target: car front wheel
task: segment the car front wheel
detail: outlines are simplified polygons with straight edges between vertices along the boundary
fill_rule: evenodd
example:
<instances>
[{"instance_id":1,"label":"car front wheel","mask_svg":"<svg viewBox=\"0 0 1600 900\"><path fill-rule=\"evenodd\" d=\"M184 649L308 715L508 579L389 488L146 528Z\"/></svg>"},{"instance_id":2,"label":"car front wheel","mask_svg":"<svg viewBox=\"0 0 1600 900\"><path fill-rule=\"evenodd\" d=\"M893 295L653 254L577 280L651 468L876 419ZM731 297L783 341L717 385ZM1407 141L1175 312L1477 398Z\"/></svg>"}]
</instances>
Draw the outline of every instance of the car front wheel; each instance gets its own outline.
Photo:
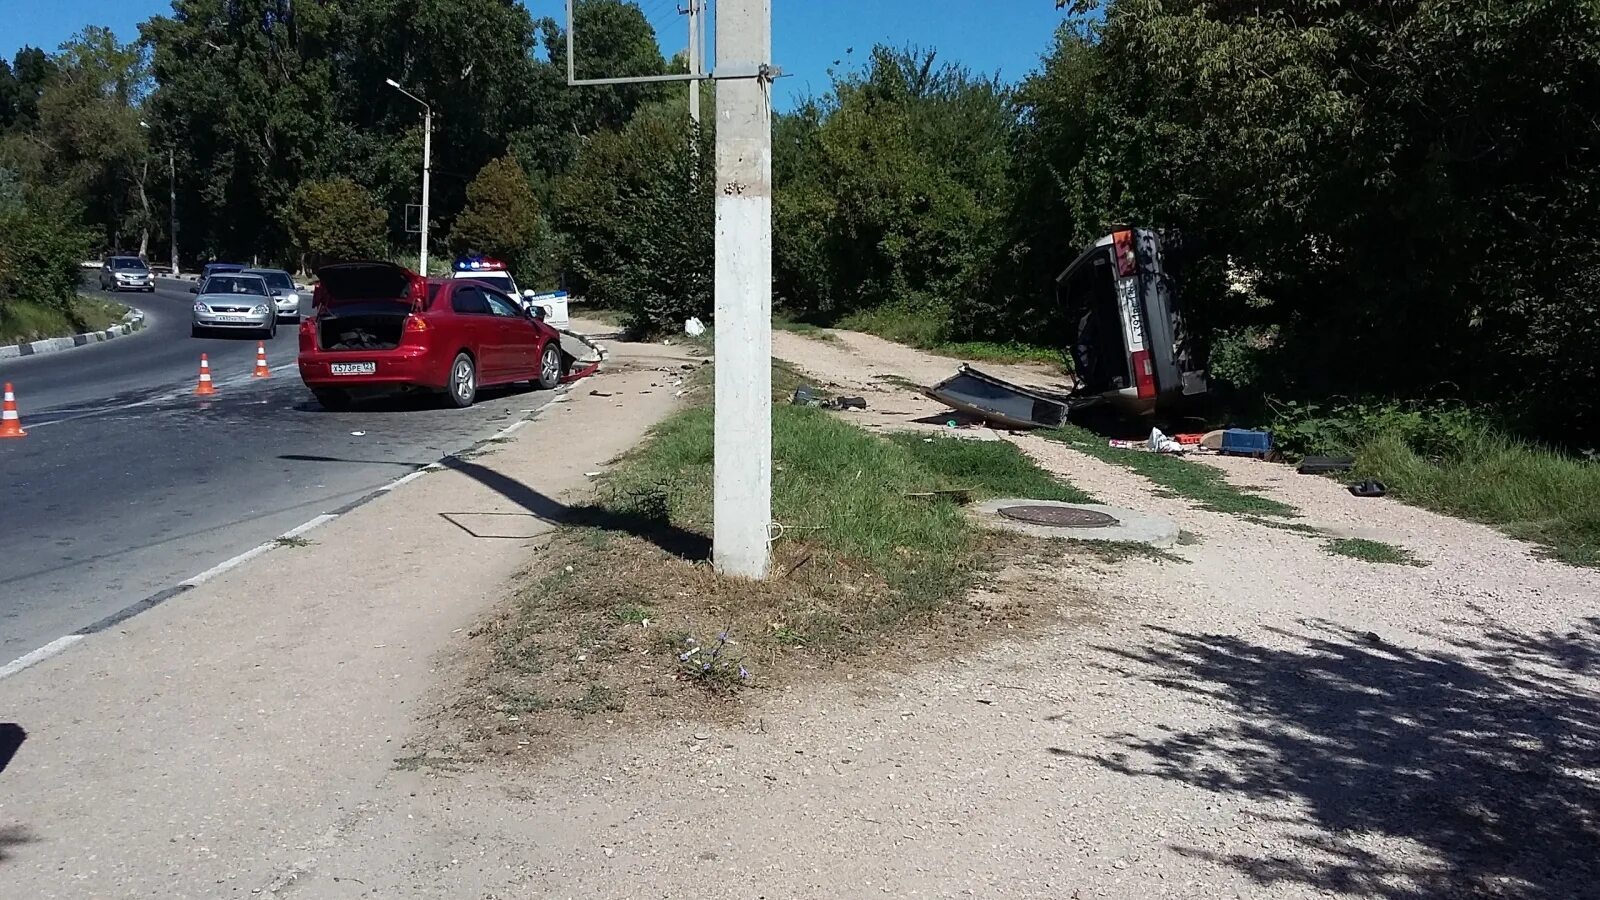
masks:
<instances>
[{"instance_id":1,"label":"car front wheel","mask_svg":"<svg viewBox=\"0 0 1600 900\"><path fill-rule=\"evenodd\" d=\"M561 352L559 347L554 341L545 345L540 354L540 364L537 385L542 389L548 390L553 389L559 385L562 374L561 367Z\"/></svg>"},{"instance_id":2,"label":"car front wheel","mask_svg":"<svg viewBox=\"0 0 1600 900\"><path fill-rule=\"evenodd\" d=\"M451 405L457 408L466 408L472 406L475 400L477 385L475 364L471 356L465 352L460 352L452 363L447 390L447 396Z\"/></svg>"}]
</instances>

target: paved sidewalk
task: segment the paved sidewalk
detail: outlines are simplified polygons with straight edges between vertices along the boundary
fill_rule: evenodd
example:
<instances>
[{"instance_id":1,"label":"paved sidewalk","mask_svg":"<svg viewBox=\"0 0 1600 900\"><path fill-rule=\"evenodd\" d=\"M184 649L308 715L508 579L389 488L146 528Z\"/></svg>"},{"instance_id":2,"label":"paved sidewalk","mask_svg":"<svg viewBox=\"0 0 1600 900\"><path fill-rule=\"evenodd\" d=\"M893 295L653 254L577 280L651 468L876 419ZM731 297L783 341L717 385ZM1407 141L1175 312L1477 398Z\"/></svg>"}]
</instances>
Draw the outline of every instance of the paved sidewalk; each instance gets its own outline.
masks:
<instances>
[{"instance_id":1,"label":"paved sidewalk","mask_svg":"<svg viewBox=\"0 0 1600 900\"><path fill-rule=\"evenodd\" d=\"M527 564L543 516L559 513L559 498L584 489L592 472L634 444L676 404L672 391L649 387L686 359L677 347L612 344L611 372L579 384L508 441L446 470L426 474L309 534L310 546L279 548L0 684L0 720L26 728L27 738L0 776L0 890L6 898L252 896L292 882L374 799L414 725L418 701L435 683L441 652L501 596L508 580Z\"/></svg>"}]
</instances>

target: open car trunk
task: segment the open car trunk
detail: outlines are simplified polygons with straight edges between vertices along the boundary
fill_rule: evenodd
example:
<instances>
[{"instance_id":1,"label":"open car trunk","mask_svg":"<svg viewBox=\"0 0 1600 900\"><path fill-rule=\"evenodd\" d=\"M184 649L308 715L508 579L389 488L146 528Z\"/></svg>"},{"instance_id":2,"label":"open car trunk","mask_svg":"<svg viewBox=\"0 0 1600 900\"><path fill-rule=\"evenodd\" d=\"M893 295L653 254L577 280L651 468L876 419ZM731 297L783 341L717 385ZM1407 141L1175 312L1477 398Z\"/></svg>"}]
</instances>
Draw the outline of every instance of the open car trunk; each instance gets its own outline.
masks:
<instances>
[{"instance_id":1,"label":"open car trunk","mask_svg":"<svg viewBox=\"0 0 1600 900\"><path fill-rule=\"evenodd\" d=\"M323 350L329 351L393 349L399 345L405 320L412 310L410 304L394 301L372 301L359 304L345 304L323 312L318 321L319 346Z\"/></svg>"},{"instance_id":2,"label":"open car trunk","mask_svg":"<svg viewBox=\"0 0 1600 900\"><path fill-rule=\"evenodd\" d=\"M333 264L320 269L314 298L318 311L318 346L324 351L363 351L393 349L399 345L407 315L420 309L425 297L424 281L399 265L377 261Z\"/></svg>"}]
</instances>

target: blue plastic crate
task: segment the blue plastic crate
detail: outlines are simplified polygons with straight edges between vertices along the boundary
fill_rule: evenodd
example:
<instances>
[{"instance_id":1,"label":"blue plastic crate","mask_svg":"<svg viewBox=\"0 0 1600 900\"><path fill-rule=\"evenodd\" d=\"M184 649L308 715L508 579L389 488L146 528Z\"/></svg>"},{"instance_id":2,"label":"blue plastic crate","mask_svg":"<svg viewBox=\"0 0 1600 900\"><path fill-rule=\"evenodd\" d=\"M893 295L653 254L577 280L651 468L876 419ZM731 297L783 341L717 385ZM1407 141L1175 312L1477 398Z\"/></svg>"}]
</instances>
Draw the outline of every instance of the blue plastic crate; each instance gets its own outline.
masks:
<instances>
[{"instance_id":1,"label":"blue plastic crate","mask_svg":"<svg viewBox=\"0 0 1600 900\"><path fill-rule=\"evenodd\" d=\"M1270 433L1263 431L1240 429L1229 429L1224 432L1221 448L1221 453L1236 455L1263 456L1270 452L1273 446Z\"/></svg>"}]
</instances>

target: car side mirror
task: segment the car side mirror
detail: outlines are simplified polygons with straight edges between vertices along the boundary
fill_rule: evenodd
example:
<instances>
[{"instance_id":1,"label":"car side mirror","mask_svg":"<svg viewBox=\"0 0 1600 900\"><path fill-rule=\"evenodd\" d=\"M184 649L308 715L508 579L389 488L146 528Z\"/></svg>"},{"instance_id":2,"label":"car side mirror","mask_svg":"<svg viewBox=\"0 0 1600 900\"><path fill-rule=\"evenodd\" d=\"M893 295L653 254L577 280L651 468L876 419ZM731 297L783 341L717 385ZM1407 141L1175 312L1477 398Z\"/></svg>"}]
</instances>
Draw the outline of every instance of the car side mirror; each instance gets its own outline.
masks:
<instances>
[{"instance_id":1,"label":"car side mirror","mask_svg":"<svg viewBox=\"0 0 1600 900\"><path fill-rule=\"evenodd\" d=\"M543 306L535 305L531 305L528 310L530 317L541 322L545 319L546 312Z\"/></svg>"},{"instance_id":2,"label":"car side mirror","mask_svg":"<svg viewBox=\"0 0 1600 900\"><path fill-rule=\"evenodd\" d=\"M199 294L199 288L197 285L189 287L189 293L194 294Z\"/></svg>"}]
</instances>

